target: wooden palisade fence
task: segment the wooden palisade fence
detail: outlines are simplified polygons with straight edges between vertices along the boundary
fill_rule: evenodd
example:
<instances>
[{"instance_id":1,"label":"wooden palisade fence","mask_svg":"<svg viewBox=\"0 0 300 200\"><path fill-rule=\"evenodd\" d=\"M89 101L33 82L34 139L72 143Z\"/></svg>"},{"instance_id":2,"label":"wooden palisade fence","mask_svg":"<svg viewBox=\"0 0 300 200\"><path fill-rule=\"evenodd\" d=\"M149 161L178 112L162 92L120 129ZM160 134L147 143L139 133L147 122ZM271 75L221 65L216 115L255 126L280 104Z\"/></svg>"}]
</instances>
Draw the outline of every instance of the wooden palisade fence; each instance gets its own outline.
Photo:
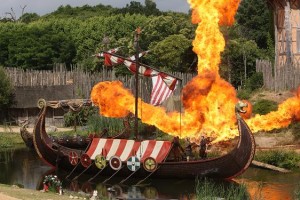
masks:
<instances>
[{"instance_id":1,"label":"wooden palisade fence","mask_svg":"<svg viewBox=\"0 0 300 200\"><path fill-rule=\"evenodd\" d=\"M257 60L256 63L256 71L258 72L262 72L263 74L264 84L264 88L274 91L278 92L279 91L290 90L298 88L300 85L300 63L284 64L278 65L273 66L273 65L270 61L264 60Z\"/></svg>"},{"instance_id":2,"label":"wooden palisade fence","mask_svg":"<svg viewBox=\"0 0 300 200\"><path fill-rule=\"evenodd\" d=\"M134 88L134 79L132 75L120 76L116 77L114 71L105 69L100 72L88 72L82 69L85 67L74 65L71 70L67 70L63 64L59 64L54 67L54 70L26 70L15 68L6 68L6 72L14 87L33 86L43 86L66 85L73 85L78 97L83 98L89 98L92 87L99 82L105 81L109 81L118 80L122 82L126 88L130 89ZM140 82L141 85L139 93L146 102L149 102L152 85L151 78L145 77L141 77ZM175 95L180 95L181 86L183 86L197 74L177 73L171 73L174 75L182 79L182 83L178 85L178 86L174 92Z\"/></svg>"}]
</instances>

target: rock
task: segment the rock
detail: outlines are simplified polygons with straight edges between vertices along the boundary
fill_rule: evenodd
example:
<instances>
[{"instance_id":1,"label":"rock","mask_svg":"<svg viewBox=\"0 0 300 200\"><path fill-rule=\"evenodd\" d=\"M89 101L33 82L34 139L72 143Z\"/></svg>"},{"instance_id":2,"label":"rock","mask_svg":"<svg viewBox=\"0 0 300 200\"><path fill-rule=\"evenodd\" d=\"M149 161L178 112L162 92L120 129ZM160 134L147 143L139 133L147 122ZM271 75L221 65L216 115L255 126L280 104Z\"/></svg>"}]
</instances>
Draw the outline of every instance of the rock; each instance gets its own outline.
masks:
<instances>
[{"instance_id":1,"label":"rock","mask_svg":"<svg viewBox=\"0 0 300 200\"><path fill-rule=\"evenodd\" d=\"M47 126L46 132L57 132L58 128L57 130L57 127L53 126L49 126L48 128Z\"/></svg>"}]
</instances>

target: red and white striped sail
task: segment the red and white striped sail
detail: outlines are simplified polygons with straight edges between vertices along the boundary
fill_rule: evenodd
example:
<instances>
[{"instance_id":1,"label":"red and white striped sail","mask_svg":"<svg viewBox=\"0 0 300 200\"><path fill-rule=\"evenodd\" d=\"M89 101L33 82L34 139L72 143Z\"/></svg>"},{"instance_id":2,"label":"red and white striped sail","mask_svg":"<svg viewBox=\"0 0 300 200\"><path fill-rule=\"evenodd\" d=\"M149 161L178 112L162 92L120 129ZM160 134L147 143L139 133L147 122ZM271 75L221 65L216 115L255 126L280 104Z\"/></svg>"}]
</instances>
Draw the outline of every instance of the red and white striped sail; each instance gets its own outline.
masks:
<instances>
[{"instance_id":1,"label":"red and white striped sail","mask_svg":"<svg viewBox=\"0 0 300 200\"><path fill-rule=\"evenodd\" d=\"M143 76L152 77L152 88L150 104L155 105L155 106L159 105L169 97L172 93L176 87L177 81L177 79L162 72L155 70L152 68L146 65L140 64L138 73ZM104 65L107 66L112 66L117 65L123 63L132 73L136 73L135 55L132 56L127 59L122 58L117 55L113 55L109 53L104 53L103 55L105 59L104 61ZM141 57L148 53L148 51L146 51L139 53L138 57Z\"/></svg>"},{"instance_id":2,"label":"red and white striped sail","mask_svg":"<svg viewBox=\"0 0 300 200\"><path fill-rule=\"evenodd\" d=\"M142 163L147 157L152 157L159 163L163 161L169 153L171 146L171 142L167 141L162 141L150 140L140 141L120 139L112 139L98 138L94 138L89 148L86 153L93 161L96 156L100 154L106 157L106 160L109 160L112 156L116 156L120 157L121 161L127 161L128 158L132 156L137 156Z\"/></svg>"},{"instance_id":3,"label":"red and white striped sail","mask_svg":"<svg viewBox=\"0 0 300 200\"><path fill-rule=\"evenodd\" d=\"M104 57L104 65L107 66L113 66L121 64L125 61L125 59L120 57L116 55L112 55L112 53L116 53L119 49L120 48L114 48L116 49L112 49L106 52L102 52L95 55L95 56L99 58L100 57ZM145 51L138 54L139 58L147 54L150 51ZM134 55L127 58L133 61L135 60L135 55Z\"/></svg>"},{"instance_id":4,"label":"red and white striped sail","mask_svg":"<svg viewBox=\"0 0 300 200\"><path fill-rule=\"evenodd\" d=\"M115 48L114 48L107 51L109 53L115 53L121 48L119 47ZM102 57L106 56L104 55L108 53L101 52L100 53L93 55L99 58Z\"/></svg>"}]
</instances>

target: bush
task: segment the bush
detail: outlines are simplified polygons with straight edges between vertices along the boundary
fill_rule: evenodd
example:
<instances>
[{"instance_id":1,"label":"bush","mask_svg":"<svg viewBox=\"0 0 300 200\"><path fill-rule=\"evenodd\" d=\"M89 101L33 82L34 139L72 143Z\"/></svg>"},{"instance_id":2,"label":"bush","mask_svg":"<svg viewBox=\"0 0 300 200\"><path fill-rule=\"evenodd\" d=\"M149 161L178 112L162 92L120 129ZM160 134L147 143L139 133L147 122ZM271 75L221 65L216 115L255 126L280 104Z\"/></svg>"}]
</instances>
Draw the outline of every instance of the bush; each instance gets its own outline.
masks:
<instances>
[{"instance_id":1,"label":"bush","mask_svg":"<svg viewBox=\"0 0 300 200\"><path fill-rule=\"evenodd\" d=\"M274 111L278 109L278 104L276 102L264 99L261 99L254 103L253 108L253 113L255 114L259 114L263 115L269 113L269 112Z\"/></svg>"},{"instance_id":2,"label":"bush","mask_svg":"<svg viewBox=\"0 0 300 200\"><path fill-rule=\"evenodd\" d=\"M246 88L252 91L253 91L262 87L263 85L263 76L262 72L256 72L258 73L254 73L248 80L247 78L246 84Z\"/></svg>"},{"instance_id":3,"label":"bush","mask_svg":"<svg viewBox=\"0 0 300 200\"><path fill-rule=\"evenodd\" d=\"M294 123L290 124L288 128L289 128L289 129L292 133L296 140L300 140L300 122L296 122L298 123Z\"/></svg>"},{"instance_id":4,"label":"bush","mask_svg":"<svg viewBox=\"0 0 300 200\"><path fill-rule=\"evenodd\" d=\"M300 155L293 151L292 151L272 150L270 151L261 151L257 152L255 156L255 160L276 166L288 169L293 169L298 167L300 160Z\"/></svg>"},{"instance_id":5,"label":"bush","mask_svg":"<svg viewBox=\"0 0 300 200\"><path fill-rule=\"evenodd\" d=\"M66 127L78 125L83 126L85 126L87 123L89 116L94 115L97 111L98 110L94 107L84 107L77 112L69 112L64 115L64 122Z\"/></svg>"},{"instance_id":6,"label":"bush","mask_svg":"<svg viewBox=\"0 0 300 200\"><path fill-rule=\"evenodd\" d=\"M247 100L250 99L251 95L251 90L247 89L242 89L238 91L237 96L239 99Z\"/></svg>"}]
</instances>

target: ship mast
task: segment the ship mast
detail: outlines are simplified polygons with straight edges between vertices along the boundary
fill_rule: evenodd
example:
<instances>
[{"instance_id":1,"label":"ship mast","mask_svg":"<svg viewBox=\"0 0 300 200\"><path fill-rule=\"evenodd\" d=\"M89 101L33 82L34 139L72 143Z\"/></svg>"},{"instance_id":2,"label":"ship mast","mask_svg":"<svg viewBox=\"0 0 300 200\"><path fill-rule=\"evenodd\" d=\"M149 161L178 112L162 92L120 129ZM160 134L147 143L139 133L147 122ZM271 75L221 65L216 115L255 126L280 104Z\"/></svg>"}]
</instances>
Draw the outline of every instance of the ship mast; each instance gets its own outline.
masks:
<instances>
[{"instance_id":1,"label":"ship mast","mask_svg":"<svg viewBox=\"0 0 300 200\"><path fill-rule=\"evenodd\" d=\"M135 78L135 117L134 130L134 134L136 139L140 139L138 137L138 99L139 83L139 79L138 75L139 71L139 38L141 30L139 26L135 31L134 36L134 40L135 54L136 67Z\"/></svg>"}]
</instances>

